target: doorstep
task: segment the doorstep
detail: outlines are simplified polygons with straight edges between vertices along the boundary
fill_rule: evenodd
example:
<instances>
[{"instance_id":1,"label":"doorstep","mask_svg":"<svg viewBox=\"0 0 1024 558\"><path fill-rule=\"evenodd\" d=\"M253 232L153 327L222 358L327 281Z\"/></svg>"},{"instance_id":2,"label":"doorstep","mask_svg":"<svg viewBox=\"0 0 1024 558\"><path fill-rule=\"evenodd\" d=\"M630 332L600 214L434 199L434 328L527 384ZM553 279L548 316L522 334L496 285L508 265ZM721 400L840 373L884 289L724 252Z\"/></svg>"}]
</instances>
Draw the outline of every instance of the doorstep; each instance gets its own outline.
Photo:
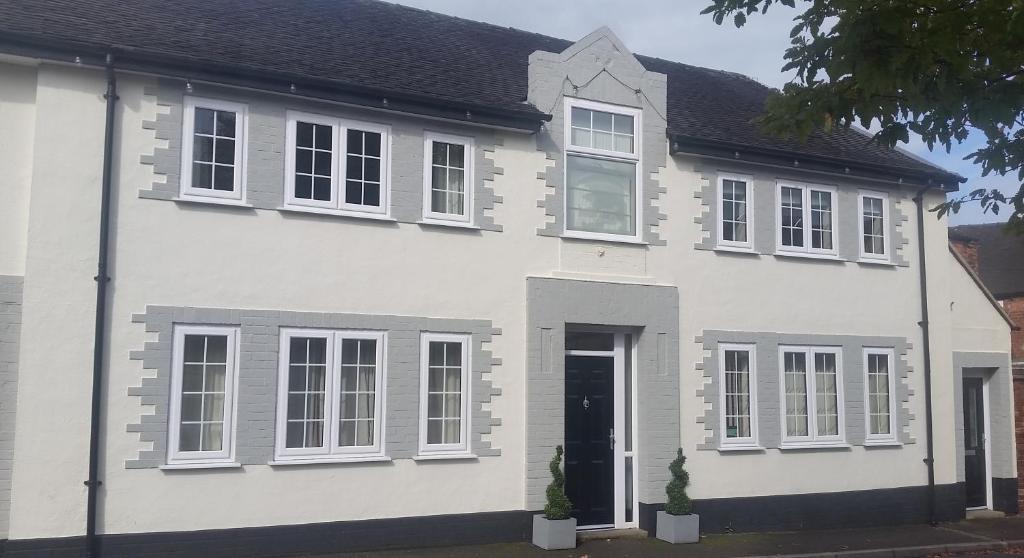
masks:
<instances>
[{"instance_id":1,"label":"doorstep","mask_svg":"<svg viewBox=\"0 0 1024 558\"><path fill-rule=\"evenodd\" d=\"M600 540L606 540L628 538L648 538L647 531L640 529L631 528L627 529L611 529L577 530L577 541Z\"/></svg>"}]
</instances>

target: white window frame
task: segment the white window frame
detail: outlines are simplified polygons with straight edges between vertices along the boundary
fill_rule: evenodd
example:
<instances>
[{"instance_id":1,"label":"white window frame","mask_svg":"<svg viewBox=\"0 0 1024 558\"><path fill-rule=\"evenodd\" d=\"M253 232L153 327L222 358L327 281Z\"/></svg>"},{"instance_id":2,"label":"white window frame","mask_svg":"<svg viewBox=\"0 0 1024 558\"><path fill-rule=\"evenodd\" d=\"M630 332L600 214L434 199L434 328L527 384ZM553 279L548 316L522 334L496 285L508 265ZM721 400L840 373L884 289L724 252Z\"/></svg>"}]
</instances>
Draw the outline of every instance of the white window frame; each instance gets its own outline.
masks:
<instances>
[{"instance_id":1,"label":"white window frame","mask_svg":"<svg viewBox=\"0 0 1024 558\"><path fill-rule=\"evenodd\" d=\"M776 191L776 253L802 255L809 257L838 258L839 234L839 199L836 187L822 185L780 180L777 184ZM801 190L802 194L803 246L797 247L783 245L782 238L782 188L792 188ZM828 192L831 197L831 231L832 249L827 249L812 248L812 227L811 191Z\"/></svg>"},{"instance_id":2,"label":"white window frame","mask_svg":"<svg viewBox=\"0 0 1024 558\"><path fill-rule=\"evenodd\" d=\"M758 438L757 413L757 386L756 345L751 343L719 343L718 353L720 397L719 401L720 409L719 416L721 432L719 444L721 449L760 449ZM726 374L725 357L726 351L739 351L748 353L749 369L748 392L750 420L750 436L744 437L728 438L726 426Z\"/></svg>"},{"instance_id":3,"label":"white window frame","mask_svg":"<svg viewBox=\"0 0 1024 558\"><path fill-rule=\"evenodd\" d=\"M186 95L183 101L183 122L181 148L180 197L185 199L200 200L216 199L223 203L242 203L245 198L247 159L248 119L248 108L245 104L222 100L202 98ZM235 126L235 143L233 185L233 191L224 191L192 187L195 120L195 111L199 108L236 113Z\"/></svg>"},{"instance_id":4,"label":"white window frame","mask_svg":"<svg viewBox=\"0 0 1024 558\"><path fill-rule=\"evenodd\" d=\"M274 462L334 462L380 460L385 458L384 448L387 365L386 358L387 334L381 331L316 329L306 328L281 328L280 333L275 452ZM326 339L326 372L325 385L324 434L327 438L320 447L308 448L287 448L287 417L289 358L290 342L293 337L317 337ZM374 405L374 444L370 446L340 446L338 441L340 404L341 351L344 339L367 339L376 341L376 372Z\"/></svg>"},{"instance_id":5,"label":"white window frame","mask_svg":"<svg viewBox=\"0 0 1024 558\"><path fill-rule=\"evenodd\" d=\"M470 427L472 407L470 401L472 394L472 336L468 334L459 334L425 332L421 334L420 357L420 390L419 413L419 439L418 452L419 456L435 457L444 456L471 456L471 445L468 437L472 431ZM457 342L462 344L462 385L461 411L462 415L460 439L460 444L427 444L428 407L429 347L430 342Z\"/></svg>"},{"instance_id":6,"label":"white window frame","mask_svg":"<svg viewBox=\"0 0 1024 558\"><path fill-rule=\"evenodd\" d=\"M780 345L778 351L778 366L780 393L780 417L782 440L780 447L784 449L797 449L811 447L846 447L845 426L845 412L843 374L843 355L841 347ZM808 436L788 436L786 422L787 416L785 378L786 373L784 355L788 352L804 353L806 361L805 377ZM837 431L837 436L817 436L817 394L815 362L814 355L822 353L834 354L836 365Z\"/></svg>"},{"instance_id":7,"label":"white window frame","mask_svg":"<svg viewBox=\"0 0 1024 558\"><path fill-rule=\"evenodd\" d=\"M390 160L391 156L391 128L387 125L333 117L298 111L288 110L287 115L285 161L285 208L321 212L326 212L352 216L390 217L390 200L391 178ZM297 139L297 125L299 121L331 126L333 135L332 154L331 199L327 201L309 200L295 197L295 155ZM347 136L350 129L381 134L380 207L346 203L344 198L347 178Z\"/></svg>"},{"instance_id":8,"label":"white window frame","mask_svg":"<svg viewBox=\"0 0 1024 558\"><path fill-rule=\"evenodd\" d=\"M474 190L475 142L472 137L455 135L426 131L424 135L423 195L423 203L422 220L427 223L444 224L451 224L459 226L473 226ZM464 171L464 215L459 215L432 211L432 154L434 142L460 145L464 147L465 166Z\"/></svg>"},{"instance_id":9,"label":"white window frame","mask_svg":"<svg viewBox=\"0 0 1024 558\"><path fill-rule=\"evenodd\" d=\"M890 222L890 215L888 194L883 192L869 191L861 190L858 194L858 206L857 210L858 220L858 235L859 255L861 259L886 263L890 261L890 249L891 235L889 230ZM883 254L877 254L867 253L864 249L864 239L865 235L864 220L864 198L874 198L882 200L882 214L883 250Z\"/></svg>"},{"instance_id":10,"label":"white window frame","mask_svg":"<svg viewBox=\"0 0 1024 558\"><path fill-rule=\"evenodd\" d=\"M167 464L184 466L193 465L198 466L219 463L229 464L235 461L235 435L234 428L237 411L236 395L238 386L238 378L239 328L232 326L219 326L176 324L173 328L171 391L169 411ZM223 433L222 451L179 451L184 353L185 335L226 336L227 342Z\"/></svg>"},{"instance_id":11,"label":"white window frame","mask_svg":"<svg viewBox=\"0 0 1024 558\"><path fill-rule=\"evenodd\" d=\"M897 418L895 359L895 351L891 348L865 347L863 351L864 385L865 437L865 445L893 445L898 443ZM887 357L889 409L889 434L871 434L870 392L869 375L869 355L881 355Z\"/></svg>"},{"instance_id":12,"label":"white window frame","mask_svg":"<svg viewBox=\"0 0 1024 558\"><path fill-rule=\"evenodd\" d=\"M571 238L624 242L641 243L643 236L643 212L642 151L642 110L635 108L603 103L570 97L565 97L563 112L565 123L564 128L563 187L562 208L563 236ZM568 160L570 156L584 157L635 164L635 205L634 209L635 235L624 235L573 230L568 227ZM633 117L633 152L629 153L573 145L571 139L571 112L574 107L592 111L597 111Z\"/></svg>"},{"instance_id":13,"label":"white window frame","mask_svg":"<svg viewBox=\"0 0 1024 558\"><path fill-rule=\"evenodd\" d=\"M753 249L753 235L754 237L752 202L752 190L753 180L751 176L734 174L719 174L717 178L717 194L716 199L717 207L717 243L719 247L749 251ZM724 182L727 180L742 182L746 185L746 226L747 240L744 242L724 240L724 224Z\"/></svg>"}]
</instances>

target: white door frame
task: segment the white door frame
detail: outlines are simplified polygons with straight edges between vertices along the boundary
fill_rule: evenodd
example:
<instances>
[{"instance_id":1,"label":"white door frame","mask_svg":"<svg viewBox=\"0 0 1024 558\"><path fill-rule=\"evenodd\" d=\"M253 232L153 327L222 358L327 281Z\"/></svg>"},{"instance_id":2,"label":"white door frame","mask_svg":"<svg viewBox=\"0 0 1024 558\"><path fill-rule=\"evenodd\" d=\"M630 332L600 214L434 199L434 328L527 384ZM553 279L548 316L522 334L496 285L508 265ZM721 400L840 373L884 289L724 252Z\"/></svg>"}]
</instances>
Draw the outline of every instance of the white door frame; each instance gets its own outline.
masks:
<instances>
[{"instance_id":1,"label":"white door frame","mask_svg":"<svg viewBox=\"0 0 1024 558\"><path fill-rule=\"evenodd\" d=\"M990 400L990 382L992 375L983 369L977 369L969 367L963 367L961 382L965 378L978 378L982 379L983 411L983 423L984 435L982 441L985 453L985 471L986 505L966 509L970 510L994 510L992 476L991 427ZM966 447L966 428L963 434ZM967 409L962 409L962 413L966 413Z\"/></svg>"},{"instance_id":2,"label":"white door frame","mask_svg":"<svg viewBox=\"0 0 1024 558\"><path fill-rule=\"evenodd\" d=\"M614 525L588 525L578 530L590 530L614 528L638 528L638 498L637 481L639 468L637 461L638 452L637 397L637 335L614 332L614 347L612 351L590 350L565 350L565 356L588 356L613 357L613 388L614 410L613 424L614 448L613 452L614 470ZM631 344L630 373L631 397L632 401L630 422L632 426L630 436L632 447L628 453L625 449L626 435L625 377L626 371L626 346L627 336ZM632 503L633 517L628 523L625 518L625 460L627 456L632 458Z\"/></svg>"}]
</instances>

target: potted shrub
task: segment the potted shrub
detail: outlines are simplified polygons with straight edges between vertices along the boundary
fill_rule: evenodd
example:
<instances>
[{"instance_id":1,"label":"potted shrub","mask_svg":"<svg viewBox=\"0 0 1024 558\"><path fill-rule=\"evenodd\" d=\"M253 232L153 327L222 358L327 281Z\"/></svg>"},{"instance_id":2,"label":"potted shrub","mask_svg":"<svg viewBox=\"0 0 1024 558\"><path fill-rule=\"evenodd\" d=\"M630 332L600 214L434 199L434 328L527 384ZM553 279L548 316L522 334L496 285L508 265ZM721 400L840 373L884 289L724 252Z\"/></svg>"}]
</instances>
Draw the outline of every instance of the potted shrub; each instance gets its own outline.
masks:
<instances>
[{"instance_id":1,"label":"potted shrub","mask_svg":"<svg viewBox=\"0 0 1024 558\"><path fill-rule=\"evenodd\" d=\"M565 480L561 467L563 448L559 444L549 466L552 476L552 481L546 489L546 495L547 503L542 514L535 515L533 521L533 532L532 536L533 544L546 550L567 549L576 548L576 518L570 518L571 504L564 490Z\"/></svg>"},{"instance_id":2,"label":"potted shrub","mask_svg":"<svg viewBox=\"0 0 1024 558\"><path fill-rule=\"evenodd\" d=\"M699 516L692 513L692 503L686 493L686 488L689 483L689 475L683 468L686 460L680 448L677 455L669 467L672 477L666 488L668 499L664 511L657 512L656 533L657 538L673 544L680 543L692 543L699 542Z\"/></svg>"}]
</instances>

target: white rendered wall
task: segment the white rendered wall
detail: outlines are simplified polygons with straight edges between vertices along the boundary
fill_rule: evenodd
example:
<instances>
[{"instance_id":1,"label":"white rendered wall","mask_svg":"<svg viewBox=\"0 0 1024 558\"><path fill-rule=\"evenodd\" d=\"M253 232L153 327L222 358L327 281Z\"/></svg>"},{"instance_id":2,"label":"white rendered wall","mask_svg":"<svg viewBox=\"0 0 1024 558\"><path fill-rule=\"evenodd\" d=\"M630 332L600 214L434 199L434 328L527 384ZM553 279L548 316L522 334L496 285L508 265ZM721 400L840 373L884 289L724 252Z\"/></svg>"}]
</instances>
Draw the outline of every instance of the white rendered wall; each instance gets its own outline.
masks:
<instances>
[{"instance_id":1,"label":"white rendered wall","mask_svg":"<svg viewBox=\"0 0 1024 558\"><path fill-rule=\"evenodd\" d=\"M34 66L11 63L0 60L0 170L0 242L0 275L23 275L25 271L25 257L28 227L29 193L32 174L35 121L36 70Z\"/></svg>"},{"instance_id":2,"label":"white rendered wall","mask_svg":"<svg viewBox=\"0 0 1024 558\"><path fill-rule=\"evenodd\" d=\"M122 76L120 83L113 275L106 396L101 531L109 533L190 530L515 509L524 507L526 276L574 277L677 285L681 309L681 443L688 456L694 498L839 491L924 485L924 418L915 221L909 195L902 203L909 267L839 265L770 256L740 258L696 250L700 179L686 157L673 157L658 178L667 191L657 204L670 218L659 227L667 246L639 247L537 236L546 218L537 203L547 192L537 175L548 164L530 136L507 133L492 157L505 172L494 180L495 193L503 198L492 214L505 231L478 235L406 224L386 228L332 218L288 218L275 211L242 211L138 198L138 191L154 181L153 169L138 162L159 144L141 123L155 119L157 104L142 88L152 81ZM490 319L503 333L493 339L494 384L503 391L490 406L502 423L489 438L503 454L473 462L417 462L397 459L392 465L246 466L244 470L168 472L156 469L125 469L123 464L146 446L124 427L137 422L142 407L127 392L148 371L127 356L152 337L130 318L151 304ZM32 212L27 264L23 370L15 475L13 538L50 537L83 533L94 286L99 180L103 126L102 73L44 68L40 70L36 146L46 146L34 160ZM719 455L694 449L703 441L703 400L695 395L704 379L693 365L702 358L694 339L704 329L904 337L910 340L912 434L918 443L894 449ZM933 374L950 375L951 330L945 224L927 216L928 254L933 282ZM954 483L952 391L944 385L935 388L937 483Z\"/></svg>"}]
</instances>

